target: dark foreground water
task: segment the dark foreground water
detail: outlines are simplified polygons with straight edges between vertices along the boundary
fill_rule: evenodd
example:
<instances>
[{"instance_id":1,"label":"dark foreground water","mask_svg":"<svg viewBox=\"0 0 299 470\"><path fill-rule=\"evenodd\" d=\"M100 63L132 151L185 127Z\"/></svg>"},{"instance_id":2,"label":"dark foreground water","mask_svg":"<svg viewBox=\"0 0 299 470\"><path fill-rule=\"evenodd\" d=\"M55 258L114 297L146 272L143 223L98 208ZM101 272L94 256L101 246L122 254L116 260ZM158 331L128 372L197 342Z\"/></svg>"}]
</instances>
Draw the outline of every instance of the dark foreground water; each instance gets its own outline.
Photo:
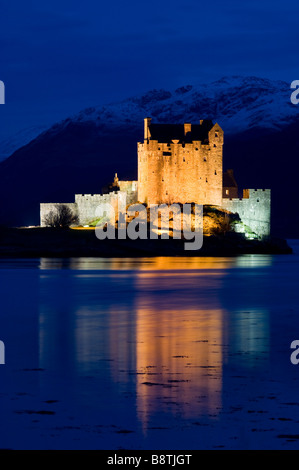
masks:
<instances>
[{"instance_id":1,"label":"dark foreground water","mask_svg":"<svg viewBox=\"0 0 299 470\"><path fill-rule=\"evenodd\" d=\"M299 337L299 242L292 241L296 254L287 256L249 255L232 258L180 258L128 259L0 260L0 338L6 346L6 364L0 366L0 448L125 449L200 449L221 448L262 449L299 448L299 367L290 363L291 342Z\"/></svg>"}]
</instances>

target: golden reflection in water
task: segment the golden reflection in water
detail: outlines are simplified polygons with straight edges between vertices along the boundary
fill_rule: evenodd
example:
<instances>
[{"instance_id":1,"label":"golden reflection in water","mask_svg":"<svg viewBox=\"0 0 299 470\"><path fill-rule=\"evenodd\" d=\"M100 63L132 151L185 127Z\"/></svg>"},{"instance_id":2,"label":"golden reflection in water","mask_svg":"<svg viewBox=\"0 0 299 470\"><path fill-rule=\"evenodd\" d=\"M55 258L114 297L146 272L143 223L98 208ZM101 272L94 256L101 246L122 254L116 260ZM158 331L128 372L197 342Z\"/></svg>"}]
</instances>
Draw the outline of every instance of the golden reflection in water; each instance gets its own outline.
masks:
<instances>
[{"instance_id":1,"label":"golden reflection in water","mask_svg":"<svg viewBox=\"0 0 299 470\"><path fill-rule=\"evenodd\" d=\"M213 308L193 307L185 298L185 308L183 303L176 304L169 299L152 297L150 292L154 289L157 293L163 289L163 281L153 273L146 276L140 273L136 280L136 286L143 293L136 298L136 361L137 413L145 432L151 415L162 412L182 415L186 418L192 418L196 421L204 412L216 417L221 406L222 378L222 330L223 312L221 308L217 307L217 300L212 301ZM180 290L179 281L172 277L165 284L179 282L173 288ZM207 282L202 278L196 276L196 282Z\"/></svg>"},{"instance_id":2,"label":"golden reflection in water","mask_svg":"<svg viewBox=\"0 0 299 470\"><path fill-rule=\"evenodd\" d=\"M160 413L178 415L198 421L203 414L216 417L221 406L224 352L223 343L228 345L233 358L240 361L240 351L244 353L244 363L254 367L259 366L255 359L257 352L263 359L269 343L268 312L264 309L232 308L228 313L219 294L223 289L223 283L228 274L228 269L236 260L206 258L198 259L186 258L182 259L156 258L139 260L109 260L109 265L115 266L111 272L73 273L71 282L59 282L65 278L53 273L44 273L41 277L42 292L40 308L40 351L41 367L47 368L58 362L74 374L100 374L103 369L105 380L113 379L121 392L136 390L136 404L138 417L146 430L152 416ZM137 265L128 272L118 272L117 263L123 266ZM52 276L55 284L50 283Z\"/></svg>"},{"instance_id":3,"label":"golden reflection in water","mask_svg":"<svg viewBox=\"0 0 299 470\"><path fill-rule=\"evenodd\" d=\"M50 269L60 269L67 268L77 270L170 270L194 269L203 270L212 269L221 270L242 267L257 267L268 266L272 263L272 259L271 255L244 255L236 257L155 257L133 258L76 258L62 259L56 258L50 259L41 257L39 267L41 270Z\"/></svg>"}]
</instances>

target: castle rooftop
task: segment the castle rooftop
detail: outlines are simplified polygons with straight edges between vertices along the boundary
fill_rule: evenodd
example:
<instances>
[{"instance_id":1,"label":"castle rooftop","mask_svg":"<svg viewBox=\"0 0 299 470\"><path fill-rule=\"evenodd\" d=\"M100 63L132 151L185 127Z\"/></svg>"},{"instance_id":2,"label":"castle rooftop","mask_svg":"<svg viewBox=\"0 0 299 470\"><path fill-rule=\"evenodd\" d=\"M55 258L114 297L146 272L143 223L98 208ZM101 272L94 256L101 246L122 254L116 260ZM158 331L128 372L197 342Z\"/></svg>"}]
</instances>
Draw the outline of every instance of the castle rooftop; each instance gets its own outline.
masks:
<instances>
[{"instance_id":1,"label":"castle rooftop","mask_svg":"<svg viewBox=\"0 0 299 470\"><path fill-rule=\"evenodd\" d=\"M179 141L180 143L184 142L188 143L189 142L198 141L203 142L208 141L209 137L209 131L213 128L214 124L211 120L204 120L199 124L152 124L149 120L148 126L149 134L149 138L156 141L166 143L170 143L175 140Z\"/></svg>"}]
</instances>

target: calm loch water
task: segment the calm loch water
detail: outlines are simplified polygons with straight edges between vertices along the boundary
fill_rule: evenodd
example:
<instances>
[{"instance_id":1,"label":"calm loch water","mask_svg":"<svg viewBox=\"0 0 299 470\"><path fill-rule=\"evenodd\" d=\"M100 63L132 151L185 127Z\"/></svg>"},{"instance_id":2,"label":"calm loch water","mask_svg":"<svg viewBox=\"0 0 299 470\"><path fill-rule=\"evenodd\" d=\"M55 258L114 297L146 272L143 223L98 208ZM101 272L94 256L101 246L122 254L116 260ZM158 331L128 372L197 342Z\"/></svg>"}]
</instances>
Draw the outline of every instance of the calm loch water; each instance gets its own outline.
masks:
<instances>
[{"instance_id":1,"label":"calm loch water","mask_svg":"<svg viewBox=\"0 0 299 470\"><path fill-rule=\"evenodd\" d=\"M0 448L125 449L219 449L299 448L299 367L290 363L290 343L299 336L299 243L293 240L294 256L249 255L232 258L72 259L0 260L0 338L5 344L5 365L0 365Z\"/></svg>"}]
</instances>

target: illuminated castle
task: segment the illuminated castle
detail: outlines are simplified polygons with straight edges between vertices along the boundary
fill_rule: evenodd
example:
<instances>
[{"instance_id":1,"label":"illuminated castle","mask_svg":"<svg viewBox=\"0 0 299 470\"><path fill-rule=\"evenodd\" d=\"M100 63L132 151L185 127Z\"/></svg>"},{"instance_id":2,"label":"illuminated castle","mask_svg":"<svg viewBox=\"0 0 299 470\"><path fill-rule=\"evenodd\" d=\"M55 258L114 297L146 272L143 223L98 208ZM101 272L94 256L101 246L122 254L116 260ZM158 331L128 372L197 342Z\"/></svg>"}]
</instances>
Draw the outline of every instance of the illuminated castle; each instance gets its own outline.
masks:
<instances>
[{"instance_id":1,"label":"illuminated castle","mask_svg":"<svg viewBox=\"0 0 299 470\"><path fill-rule=\"evenodd\" d=\"M178 202L182 203L193 202L198 204L221 205L222 201L223 173L222 163L223 159L223 131L219 125L206 120L194 125L187 123L180 125L152 124L150 118L145 118L144 123L144 143L138 143L138 201L150 204L170 203Z\"/></svg>"},{"instance_id":2,"label":"illuminated castle","mask_svg":"<svg viewBox=\"0 0 299 470\"><path fill-rule=\"evenodd\" d=\"M120 200L127 199L127 203L137 202L151 204L193 203L216 206L230 211L239 213L243 223L242 227L247 226L260 237L270 234L270 219L271 191L267 189L247 189L243 191L243 197L239 198L238 187L231 169L223 174L223 131L219 125L209 120L202 120L197 124L153 124L151 118L144 118L144 141L138 143L138 181L120 181L116 175L113 183L107 187L104 194L86 194L75 195L75 203L66 203L70 208L78 214L80 225L88 225L95 217L95 209L102 203L109 203L117 210ZM41 204L41 225L44 225L44 216L58 204Z\"/></svg>"}]
</instances>

